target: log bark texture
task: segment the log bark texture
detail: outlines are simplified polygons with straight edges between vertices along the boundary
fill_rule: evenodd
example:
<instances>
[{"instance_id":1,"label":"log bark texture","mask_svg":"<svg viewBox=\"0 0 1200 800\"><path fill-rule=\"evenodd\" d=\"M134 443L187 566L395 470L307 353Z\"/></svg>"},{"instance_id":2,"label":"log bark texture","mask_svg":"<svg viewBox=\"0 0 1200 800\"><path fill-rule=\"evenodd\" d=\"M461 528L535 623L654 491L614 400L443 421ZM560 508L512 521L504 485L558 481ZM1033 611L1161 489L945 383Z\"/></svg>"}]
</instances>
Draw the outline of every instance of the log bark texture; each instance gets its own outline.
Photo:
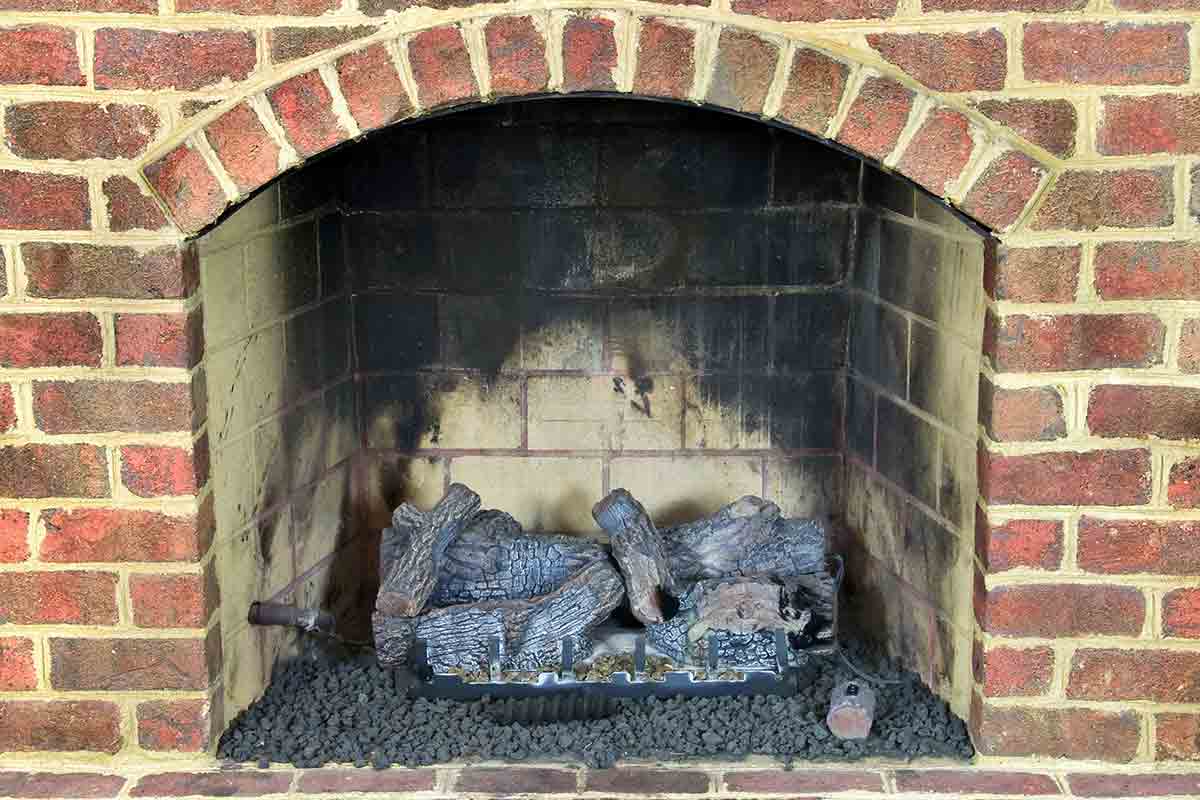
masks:
<instances>
[{"instance_id":1,"label":"log bark texture","mask_svg":"<svg viewBox=\"0 0 1200 800\"><path fill-rule=\"evenodd\" d=\"M625 579L626 590L634 616L645 624L660 623L666 619L663 593L676 594L676 587L662 539L643 506L626 489L618 488L594 506L592 513L599 526L609 534L613 555Z\"/></svg>"},{"instance_id":2,"label":"log bark texture","mask_svg":"<svg viewBox=\"0 0 1200 800\"><path fill-rule=\"evenodd\" d=\"M401 529L395 538L406 540L383 580L377 597L376 611L389 616L413 617L421 613L434 590L446 550L479 509L480 496L465 486L457 483L452 485L434 508L427 512L422 512L409 504L404 504L393 514L393 528Z\"/></svg>"}]
</instances>

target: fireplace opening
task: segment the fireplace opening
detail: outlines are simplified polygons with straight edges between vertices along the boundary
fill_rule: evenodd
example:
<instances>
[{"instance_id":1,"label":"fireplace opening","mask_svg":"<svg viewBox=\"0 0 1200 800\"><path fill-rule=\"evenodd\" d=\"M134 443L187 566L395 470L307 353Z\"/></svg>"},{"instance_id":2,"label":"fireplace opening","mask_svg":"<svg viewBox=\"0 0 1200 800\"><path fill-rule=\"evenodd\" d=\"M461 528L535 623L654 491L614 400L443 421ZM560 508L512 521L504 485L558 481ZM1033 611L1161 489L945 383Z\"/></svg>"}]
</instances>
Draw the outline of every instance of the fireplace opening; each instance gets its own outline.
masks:
<instances>
[{"instance_id":1,"label":"fireplace opening","mask_svg":"<svg viewBox=\"0 0 1200 800\"><path fill-rule=\"evenodd\" d=\"M791 757L970 755L963 724L971 692L973 538L977 394L983 310L982 273L991 240L944 205L879 167L793 132L711 110L625 99L589 98L499 104L390 128L310 163L262 191L198 241L206 341L205 369L222 608L224 755L241 759L420 763L476 755L516 758L574 754L602 764L621 754L667 754L676 735L688 754L771 753ZM495 509L522 536L564 535L586 554L617 545L593 517L593 506L623 487L656 528L666 531L720 514L771 514L770 523L818 532L824 549L844 564L837 632L856 659L898 683L871 685L880 698L871 739L831 738L825 718L834 686L856 676L829 652L830 618L791 626L791 645L771 648L766 660L782 658L801 691L791 697L623 698L605 720L560 720L551 727L566 740L474 750L440 736L408 750L327 747L314 729L376 728L381 713L428 721L478 721L466 740L503 736L488 703L401 698L384 658L291 629L248 624L251 603L268 602L329 611L342 642L380 642L372 618L395 551L398 506L428 512L459 486L478 496L471 509ZM264 723L299 693L313 703L312 715L291 717L296 748L252 746ZM636 747L616 748L563 732L583 726L635 727L640 719L657 732ZM627 569L602 631L646 629ZM771 732L704 742L702 726L716 713ZM649 594L665 618L677 616L680 594L655 585ZM583 677L610 650L577 640ZM802 730L766 724L771 717L801 719ZM329 706L331 686L348 704Z\"/></svg>"}]
</instances>

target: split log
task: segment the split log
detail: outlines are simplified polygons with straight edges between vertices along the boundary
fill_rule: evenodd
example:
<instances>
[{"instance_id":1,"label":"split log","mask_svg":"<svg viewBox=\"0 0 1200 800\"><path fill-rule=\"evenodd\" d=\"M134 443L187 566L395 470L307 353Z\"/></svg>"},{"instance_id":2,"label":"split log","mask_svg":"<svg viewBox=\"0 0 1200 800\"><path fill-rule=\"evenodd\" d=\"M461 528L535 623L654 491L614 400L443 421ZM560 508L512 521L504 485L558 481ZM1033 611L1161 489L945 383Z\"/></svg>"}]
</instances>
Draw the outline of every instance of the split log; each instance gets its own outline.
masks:
<instances>
[{"instance_id":1,"label":"split log","mask_svg":"<svg viewBox=\"0 0 1200 800\"><path fill-rule=\"evenodd\" d=\"M398 666L408 663L413 639L420 639L426 643L428 661L435 671L444 672L450 670L485 671L489 668L488 643L496 636L501 641L501 668L508 670L533 670L558 664L560 640L571 637L586 653L591 644L587 634L607 619L625 596L620 575L606 560L591 564L573 575L553 592L539 597L520 600L486 601L431 610L413 619L396 618L379 613L374 614L374 628L378 657L383 666Z\"/></svg>"},{"instance_id":2,"label":"split log","mask_svg":"<svg viewBox=\"0 0 1200 800\"><path fill-rule=\"evenodd\" d=\"M423 513L406 502L393 514L393 527L400 531L395 538L403 537L407 539L383 580L377 597L376 611L389 616L413 617L421 613L434 589L446 550L480 507L480 496L465 486L455 482L432 510Z\"/></svg>"},{"instance_id":3,"label":"split log","mask_svg":"<svg viewBox=\"0 0 1200 800\"><path fill-rule=\"evenodd\" d=\"M609 534L613 555L625 579L626 589L634 616L645 624L660 623L666 619L663 593L675 594L676 587L661 537L644 508L626 489L617 488L594 506L592 512L597 524Z\"/></svg>"}]
</instances>

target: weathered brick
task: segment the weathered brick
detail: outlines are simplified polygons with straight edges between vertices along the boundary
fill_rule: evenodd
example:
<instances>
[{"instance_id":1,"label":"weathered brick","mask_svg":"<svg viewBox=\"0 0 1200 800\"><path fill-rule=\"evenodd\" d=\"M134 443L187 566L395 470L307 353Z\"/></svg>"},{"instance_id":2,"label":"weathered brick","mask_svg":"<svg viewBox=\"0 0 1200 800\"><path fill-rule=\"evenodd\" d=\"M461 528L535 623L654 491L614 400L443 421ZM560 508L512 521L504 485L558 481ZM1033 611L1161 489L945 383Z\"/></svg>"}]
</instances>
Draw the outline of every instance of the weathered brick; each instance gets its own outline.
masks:
<instances>
[{"instance_id":1,"label":"weathered brick","mask_svg":"<svg viewBox=\"0 0 1200 800\"><path fill-rule=\"evenodd\" d=\"M110 230L120 233L136 230L158 231L166 225L166 218L151 196L146 195L134 181L124 175L113 175L103 181L102 188L105 197Z\"/></svg>"},{"instance_id":2,"label":"weathered brick","mask_svg":"<svg viewBox=\"0 0 1200 800\"><path fill-rule=\"evenodd\" d=\"M187 574L153 575L135 574L130 576L129 589L134 625L145 628L204 628L215 609L219 598L214 569L210 567L204 574Z\"/></svg>"},{"instance_id":3,"label":"weathered brick","mask_svg":"<svg viewBox=\"0 0 1200 800\"><path fill-rule=\"evenodd\" d=\"M186 431L191 429L190 387L183 383L162 383L150 381L68 381L36 382L33 387L34 418L38 427L48 433L86 433L119 431L148 433L157 432Z\"/></svg>"},{"instance_id":4,"label":"weathered brick","mask_svg":"<svg viewBox=\"0 0 1200 800\"><path fill-rule=\"evenodd\" d=\"M1083 9L1086 5L1088 0L923 0L922 9L926 11L941 11L950 12L973 11L1011 12L1040 12L1049 13Z\"/></svg>"},{"instance_id":5,"label":"weathered brick","mask_svg":"<svg viewBox=\"0 0 1200 800\"><path fill-rule=\"evenodd\" d=\"M531 16L492 17L483 28L488 57L491 91L498 95L519 95L546 91L549 80L549 70L546 58L546 40Z\"/></svg>"},{"instance_id":6,"label":"weathered brick","mask_svg":"<svg viewBox=\"0 0 1200 800\"><path fill-rule=\"evenodd\" d=\"M1037 191L1046 173L1044 168L1029 156L1021 152L1009 150L993 159L971 186L961 203L961 210L992 229L1003 231L1013 226Z\"/></svg>"},{"instance_id":7,"label":"weathered brick","mask_svg":"<svg viewBox=\"0 0 1200 800\"><path fill-rule=\"evenodd\" d=\"M844 19L881 19L890 17L895 13L897 0L734 0L732 7L735 12L784 21L815 22Z\"/></svg>"},{"instance_id":8,"label":"weathered brick","mask_svg":"<svg viewBox=\"0 0 1200 800\"><path fill-rule=\"evenodd\" d=\"M1162 600L1162 636L1200 639L1200 589L1190 588L1181 588L1166 593Z\"/></svg>"},{"instance_id":9,"label":"weathered brick","mask_svg":"<svg viewBox=\"0 0 1200 800\"><path fill-rule=\"evenodd\" d=\"M188 314L119 314L115 316L116 352L118 366L134 366L190 368L198 363L203 354L203 338L199 311Z\"/></svg>"},{"instance_id":10,"label":"weathered brick","mask_svg":"<svg viewBox=\"0 0 1200 800\"><path fill-rule=\"evenodd\" d=\"M0 384L0 434L13 430L18 423L15 404L15 397L12 384Z\"/></svg>"},{"instance_id":11,"label":"weathered brick","mask_svg":"<svg viewBox=\"0 0 1200 800\"><path fill-rule=\"evenodd\" d=\"M1163 713L1156 716L1156 732L1155 753L1158 760L1163 761L1170 760L1191 761L1200 760L1200 714L1176 713Z\"/></svg>"},{"instance_id":12,"label":"weathered brick","mask_svg":"<svg viewBox=\"0 0 1200 800\"><path fill-rule=\"evenodd\" d=\"M1200 153L1200 96L1186 95L1155 95L1132 97L1105 97L1102 103L1097 138L1097 148L1104 155L1127 155L1161 153Z\"/></svg>"},{"instance_id":13,"label":"weathered brick","mask_svg":"<svg viewBox=\"0 0 1200 800\"><path fill-rule=\"evenodd\" d=\"M194 263L179 246L167 245L147 250L124 246L65 243L34 242L20 245L28 279L28 293L36 297L59 298L109 297L133 299L183 298L195 291L198 282Z\"/></svg>"},{"instance_id":14,"label":"weathered brick","mask_svg":"<svg viewBox=\"0 0 1200 800\"><path fill-rule=\"evenodd\" d=\"M1024 75L1027 80L1038 82L1110 85L1177 84L1187 82L1189 74L1188 24L1080 23L1031 22L1024 27L1023 50Z\"/></svg>"},{"instance_id":15,"label":"weathered brick","mask_svg":"<svg viewBox=\"0 0 1200 800\"><path fill-rule=\"evenodd\" d=\"M976 103L976 108L986 116L1008 127L1024 138L1058 156L1068 158L1075 153L1078 113L1075 105L1067 100L1031 98L1027 99L1015 98L1011 99L990 99Z\"/></svg>"},{"instance_id":16,"label":"weathered brick","mask_svg":"<svg viewBox=\"0 0 1200 800\"><path fill-rule=\"evenodd\" d=\"M942 107L930 112L910 141L897 165L898 171L940 197L945 196L948 190L957 183L975 148L969 119L964 115L951 109Z\"/></svg>"},{"instance_id":17,"label":"weathered brick","mask_svg":"<svg viewBox=\"0 0 1200 800\"><path fill-rule=\"evenodd\" d=\"M221 13L278 16L318 16L338 8L338 0L179 0L176 7L179 12L207 11Z\"/></svg>"},{"instance_id":18,"label":"weathered brick","mask_svg":"<svg viewBox=\"0 0 1200 800\"><path fill-rule=\"evenodd\" d=\"M826 769L761 770L733 770L726 772L724 778L726 791L744 793L754 796L772 794L803 795L848 791L867 792L884 792L881 776L874 771Z\"/></svg>"},{"instance_id":19,"label":"weathered brick","mask_svg":"<svg viewBox=\"0 0 1200 800\"><path fill-rule=\"evenodd\" d=\"M973 740L979 752L985 755L1004 756L1039 756L1099 760L1121 763L1130 762L1137 753L1141 734L1141 722L1138 714L1132 711L1115 712L1070 708L1065 709L1005 707L991 706L977 696L972 709Z\"/></svg>"},{"instance_id":20,"label":"weathered brick","mask_svg":"<svg viewBox=\"0 0 1200 800\"><path fill-rule=\"evenodd\" d=\"M1168 703L1200 703L1200 686L1194 681L1181 678L1200 673L1200 653L1146 649L1129 650L1105 648L1103 649L1076 649L1068 678L1066 693L1069 698L1092 700L1149 700Z\"/></svg>"},{"instance_id":21,"label":"weathered brick","mask_svg":"<svg viewBox=\"0 0 1200 800\"><path fill-rule=\"evenodd\" d=\"M615 35L615 23L609 18L574 15L567 20L563 30L562 52L564 73L563 86L566 91L598 91L616 89L615 74L618 64L618 53Z\"/></svg>"},{"instance_id":22,"label":"weathered brick","mask_svg":"<svg viewBox=\"0 0 1200 800\"><path fill-rule=\"evenodd\" d=\"M86 230L91 228L91 213L86 179L82 177L44 173L33 173L10 170L0 170L0 228L27 230Z\"/></svg>"},{"instance_id":23,"label":"weathered brick","mask_svg":"<svg viewBox=\"0 0 1200 800\"><path fill-rule=\"evenodd\" d=\"M1166 329L1159 318L1146 314L1109 314L1103 315L1063 314L1054 316L1009 315L997 323L991 315L985 330L984 350L999 372L1029 372L1152 366L1161 363Z\"/></svg>"},{"instance_id":24,"label":"weathered brick","mask_svg":"<svg viewBox=\"0 0 1200 800\"><path fill-rule=\"evenodd\" d=\"M914 94L900 83L884 77L870 77L863 84L837 134L837 141L875 160L882 161L894 148L907 122L914 100Z\"/></svg>"},{"instance_id":25,"label":"weathered brick","mask_svg":"<svg viewBox=\"0 0 1200 800\"><path fill-rule=\"evenodd\" d=\"M421 105L427 109L469 100L478 97L478 88L466 46L459 28L449 25L422 31L411 38L408 43L408 54Z\"/></svg>"},{"instance_id":26,"label":"weathered brick","mask_svg":"<svg viewBox=\"0 0 1200 800\"><path fill-rule=\"evenodd\" d=\"M972 794L997 794L1021 796L1048 795L1062 794L1052 775L1009 771L987 771L980 769L928 769L920 770L902 769L894 772L898 792L949 794L959 795Z\"/></svg>"},{"instance_id":27,"label":"weathered brick","mask_svg":"<svg viewBox=\"0 0 1200 800\"><path fill-rule=\"evenodd\" d=\"M1200 793L1200 775L1193 773L1175 773L1157 772L1152 774L1074 773L1066 775L1073 797L1128 797L1171 796L1192 797Z\"/></svg>"},{"instance_id":28,"label":"weathered brick","mask_svg":"<svg viewBox=\"0 0 1200 800\"><path fill-rule=\"evenodd\" d=\"M187 232L193 233L200 230L215 219L228 204L229 200L216 177L205 162L201 154L186 142L143 169L146 178L168 207L177 225Z\"/></svg>"},{"instance_id":29,"label":"weathered brick","mask_svg":"<svg viewBox=\"0 0 1200 800\"><path fill-rule=\"evenodd\" d=\"M6 771L0 774L0 796L36 800L44 800L48 798L112 798L117 796L125 784L125 778L119 775L78 772L65 773Z\"/></svg>"},{"instance_id":30,"label":"weathered brick","mask_svg":"<svg viewBox=\"0 0 1200 800\"><path fill-rule=\"evenodd\" d=\"M794 55L786 87L782 97L778 118L802 130L820 135L824 135L841 102L849 75L849 67L844 63L815 50L799 47Z\"/></svg>"},{"instance_id":31,"label":"weathered brick","mask_svg":"<svg viewBox=\"0 0 1200 800\"><path fill-rule=\"evenodd\" d=\"M1200 299L1200 247L1191 242L1112 242L1100 244L1095 255L1095 284L1098 294L1105 299Z\"/></svg>"},{"instance_id":32,"label":"weathered brick","mask_svg":"<svg viewBox=\"0 0 1200 800\"><path fill-rule=\"evenodd\" d=\"M23 637L0 637L0 691L27 691L37 688L37 677L34 656L33 640ZM5 773L0 773L0 790L2 790Z\"/></svg>"},{"instance_id":33,"label":"weathered brick","mask_svg":"<svg viewBox=\"0 0 1200 800\"><path fill-rule=\"evenodd\" d=\"M1007 585L988 590L983 628L990 634L1002 636L1052 637L1087 635L1139 635L1146 609L1142 592L1131 587L1070 584L1032 584L1028 585Z\"/></svg>"},{"instance_id":34,"label":"weathered brick","mask_svg":"<svg viewBox=\"0 0 1200 800\"><path fill-rule=\"evenodd\" d=\"M215 665L211 634L209 641L199 638L141 639L106 638L102 639L51 637L48 641L50 660L50 684L57 690L125 691L150 690L199 690L207 688Z\"/></svg>"},{"instance_id":35,"label":"weathered brick","mask_svg":"<svg viewBox=\"0 0 1200 800\"><path fill-rule=\"evenodd\" d=\"M994 441L1044 441L1057 439L1067 435L1062 396L1052 387L1033 387L1017 389L994 387L985 380L981 380L979 405L980 421Z\"/></svg>"},{"instance_id":36,"label":"weathered brick","mask_svg":"<svg viewBox=\"0 0 1200 800\"><path fill-rule=\"evenodd\" d=\"M302 772L297 785L297 791L304 794L373 793L391 793L406 794L410 792L431 791L434 787L435 771L431 769L379 770L316 769Z\"/></svg>"},{"instance_id":37,"label":"weathered brick","mask_svg":"<svg viewBox=\"0 0 1200 800\"><path fill-rule=\"evenodd\" d=\"M637 59L633 87L634 94L667 97L682 99L687 98L693 87L695 72L695 30L657 18L650 18L643 22L639 34Z\"/></svg>"},{"instance_id":38,"label":"weathered brick","mask_svg":"<svg viewBox=\"0 0 1200 800\"><path fill-rule=\"evenodd\" d=\"M1033 229L1093 230L1104 227L1130 228L1172 225L1174 196L1172 170L1167 168L1112 171L1074 170L1060 174L1043 199L1031 222Z\"/></svg>"},{"instance_id":39,"label":"weathered brick","mask_svg":"<svg viewBox=\"0 0 1200 800\"><path fill-rule=\"evenodd\" d=\"M1195 439L1200 429L1200 389L1180 386L1148 386L1111 384L1096 386L1090 391L1087 418L1089 429L1095 435L1113 437L1155 437L1165 439Z\"/></svg>"},{"instance_id":40,"label":"weathered brick","mask_svg":"<svg viewBox=\"0 0 1200 800\"><path fill-rule=\"evenodd\" d=\"M0 717L5 721L0 727L0 751L9 752L61 751L91 751L115 754L124 743L120 732L121 712L117 704L96 700L78 701L0 701Z\"/></svg>"},{"instance_id":41,"label":"weathered brick","mask_svg":"<svg viewBox=\"0 0 1200 800\"><path fill-rule=\"evenodd\" d=\"M1081 569L1092 572L1116 574L1145 573L1188 575L1200 571L1200 552L1196 551L1195 542L1200 533L1200 521L1160 521L1136 519L1103 519L1085 516L1079 521L1078 562Z\"/></svg>"},{"instance_id":42,"label":"weathered brick","mask_svg":"<svg viewBox=\"0 0 1200 800\"><path fill-rule=\"evenodd\" d=\"M34 498L53 497L86 497L97 498L110 496L107 472L107 459L103 448L87 445L60 445L30 444L18 446L0 447L0 497Z\"/></svg>"},{"instance_id":43,"label":"weathered brick","mask_svg":"<svg viewBox=\"0 0 1200 800\"><path fill-rule=\"evenodd\" d=\"M144 751L201 752L206 750L212 739L214 723L219 715L214 714L213 703L207 700L146 701L137 705L137 722L138 744Z\"/></svg>"},{"instance_id":44,"label":"weathered brick","mask_svg":"<svg viewBox=\"0 0 1200 800\"><path fill-rule=\"evenodd\" d=\"M747 31L725 28L720 35L707 97L708 103L750 114L757 114L761 112L774 77L780 49L776 44Z\"/></svg>"},{"instance_id":45,"label":"weathered brick","mask_svg":"<svg viewBox=\"0 0 1200 800\"><path fill-rule=\"evenodd\" d=\"M8 509L0 510L0 563L12 563L24 561L29 557L29 537L28 532L29 516L26 512Z\"/></svg>"},{"instance_id":46,"label":"weathered brick","mask_svg":"<svg viewBox=\"0 0 1200 800\"><path fill-rule=\"evenodd\" d=\"M997 572L1015 568L1056 569L1061 565L1063 546L1063 526L1062 521L1017 519L995 524L989 523L982 511L977 510L976 531L976 542L981 562L989 572Z\"/></svg>"},{"instance_id":47,"label":"weathered brick","mask_svg":"<svg viewBox=\"0 0 1200 800\"><path fill-rule=\"evenodd\" d=\"M0 84L21 84L79 86L85 85L86 80L80 69L75 31L69 29L45 25L30 25L0 29Z\"/></svg>"},{"instance_id":48,"label":"weathered brick","mask_svg":"<svg viewBox=\"0 0 1200 800\"><path fill-rule=\"evenodd\" d=\"M576 788L576 775L571 770L513 767L468 767L459 774L454 787L455 792L470 794L493 794L502 796L531 793L545 794L558 793L574 793Z\"/></svg>"},{"instance_id":49,"label":"weathered brick","mask_svg":"<svg viewBox=\"0 0 1200 800\"><path fill-rule=\"evenodd\" d=\"M981 493L989 502L1043 505L1093 505L1116 506L1145 504L1150 499L1150 456L1146 449L1098 450L1082 452L1057 452L1007 456L982 452L979 472Z\"/></svg>"},{"instance_id":50,"label":"weathered brick","mask_svg":"<svg viewBox=\"0 0 1200 800\"><path fill-rule=\"evenodd\" d=\"M351 114L362 131L374 129L409 116L414 112L414 108L387 49L382 42L342 57L337 63L340 88Z\"/></svg>"},{"instance_id":51,"label":"weathered brick","mask_svg":"<svg viewBox=\"0 0 1200 800\"><path fill-rule=\"evenodd\" d=\"M116 596L118 576L114 573L69 571L65 572L0 572L0 618L9 624L24 625L51 624L112 625L118 621Z\"/></svg>"},{"instance_id":52,"label":"weathered brick","mask_svg":"<svg viewBox=\"0 0 1200 800\"><path fill-rule=\"evenodd\" d=\"M254 35L249 31L227 30L166 31L130 28L100 28L95 33L94 69L96 87L103 89L157 90L162 89L197 90L226 81L238 82L247 78L256 66L256 45Z\"/></svg>"},{"instance_id":53,"label":"weathered brick","mask_svg":"<svg viewBox=\"0 0 1200 800\"><path fill-rule=\"evenodd\" d=\"M267 182L280 172L279 156L281 148L273 139L249 102L244 101L223 114L205 127L204 134L225 171L240 191L248 192Z\"/></svg>"},{"instance_id":54,"label":"weathered brick","mask_svg":"<svg viewBox=\"0 0 1200 800\"><path fill-rule=\"evenodd\" d=\"M952 92L998 90L1004 87L1007 71L1007 45L1004 35L996 28L977 31L946 33L891 33L867 34L868 43L886 60L896 65L904 72L934 90Z\"/></svg>"},{"instance_id":55,"label":"weathered brick","mask_svg":"<svg viewBox=\"0 0 1200 800\"><path fill-rule=\"evenodd\" d=\"M41 523L46 529L39 556L47 562L68 563L91 562L148 562L197 561L207 549L211 532L200 515L171 516L153 511L113 509L51 509L42 512Z\"/></svg>"},{"instance_id":56,"label":"weathered brick","mask_svg":"<svg viewBox=\"0 0 1200 800\"><path fill-rule=\"evenodd\" d=\"M586 781L586 791L613 794L632 794L638 796L646 796L668 794L704 794L708 792L709 776L700 770L632 768L593 769L588 771Z\"/></svg>"},{"instance_id":57,"label":"weathered brick","mask_svg":"<svg viewBox=\"0 0 1200 800\"><path fill-rule=\"evenodd\" d=\"M987 292L992 298L1020 302L1071 302L1076 296L1081 260L1081 246L1067 246L1017 247L997 247L997 258L985 260L984 286Z\"/></svg>"},{"instance_id":58,"label":"weathered brick","mask_svg":"<svg viewBox=\"0 0 1200 800\"><path fill-rule=\"evenodd\" d=\"M1180 371L1187 373L1200 373L1200 319L1188 319L1182 324L1178 350L1178 360Z\"/></svg>"},{"instance_id":59,"label":"weathered brick","mask_svg":"<svg viewBox=\"0 0 1200 800\"><path fill-rule=\"evenodd\" d=\"M5 137L10 149L18 156L33 159L63 159L67 160L133 158L142 153L158 132L159 118L153 108L144 105L55 101L16 104L8 107L5 113Z\"/></svg>"},{"instance_id":60,"label":"weathered brick","mask_svg":"<svg viewBox=\"0 0 1200 800\"><path fill-rule=\"evenodd\" d=\"M287 793L293 777L291 771L255 771L233 772L226 771L205 773L187 772L160 773L143 776L129 793L132 797L200 796L219 797L240 797Z\"/></svg>"},{"instance_id":61,"label":"weathered brick","mask_svg":"<svg viewBox=\"0 0 1200 800\"><path fill-rule=\"evenodd\" d=\"M1045 694L1053 677L1054 661L1054 651L1048 647L1019 648L993 647L986 650L983 662L983 692L989 696L1031 696Z\"/></svg>"},{"instance_id":62,"label":"weathered brick","mask_svg":"<svg viewBox=\"0 0 1200 800\"><path fill-rule=\"evenodd\" d=\"M1168 489L1168 500L1171 505L1180 508L1193 508L1200 507L1200 457L1183 458L1172 466L1169 474Z\"/></svg>"},{"instance_id":63,"label":"weathered brick","mask_svg":"<svg viewBox=\"0 0 1200 800\"><path fill-rule=\"evenodd\" d=\"M368 36L379 29L375 26L283 26L269 29L267 39L271 62L276 63L284 63L309 56Z\"/></svg>"},{"instance_id":64,"label":"weathered brick","mask_svg":"<svg viewBox=\"0 0 1200 800\"><path fill-rule=\"evenodd\" d=\"M348 138L351 133L342 127L333 108L332 95L318 71L312 70L284 81L268 90L268 97L276 115L289 140L300 155L307 157L314 155Z\"/></svg>"}]
</instances>

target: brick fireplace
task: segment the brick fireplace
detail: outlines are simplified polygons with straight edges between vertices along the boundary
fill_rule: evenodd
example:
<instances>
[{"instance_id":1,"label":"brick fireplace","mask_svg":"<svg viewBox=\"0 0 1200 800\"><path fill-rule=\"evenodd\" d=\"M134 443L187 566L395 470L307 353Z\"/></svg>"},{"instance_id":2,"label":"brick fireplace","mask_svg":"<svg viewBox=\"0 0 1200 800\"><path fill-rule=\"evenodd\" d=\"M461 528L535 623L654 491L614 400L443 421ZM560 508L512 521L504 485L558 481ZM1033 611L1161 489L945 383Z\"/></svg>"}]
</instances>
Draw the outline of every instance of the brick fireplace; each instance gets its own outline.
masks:
<instances>
[{"instance_id":1,"label":"brick fireplace","mask_svg":"<svg viewBox=\"0 0 1200 800\"><path fill-rule=\"evenodd\" d=\"M1193 794L1200 743L1197 534L1200 524L1200 262L1196 250L1193 9L1184 4L1028 2L1010 12L985 1L775 3L433 8L389 3L17 3L0 34L0 80L6 88L0 219L0 757L0 796L113 796L129 782L135 795L372 791L467 792L647 791L785 793ZM623 480L678 486L704 473L703 488L649 498L663 518L752 492L838 519L861 599L902 594L910 611L886 620L884 639L969 721L979 764L955 771L878 768L792 776L742 765L605 773L440 770L365 777L283 770L213 773L215 737L293 644L285 634L245 626L245 605L266 595L348 611L362 606L361 562L337 557L376 530L399 499L429 502L449 478L469 474L532 528L578 530L585 523L511 485L549 473L590 502ZM436 263L467 283L435 281L414 294L369 266L386 244L399 262L453 211L482 212L490 203L448 201L453 181L425 183L426 200L399 209L379 178L438 161L430 140L477 137L479 166L494 152L518 153L568 114L545 95L588 93L588 108L627 95L710 107L608 118L617 135L711 128L712 173L734 158L762 158L763 195L734 204L758 237L776 217L835 264L844 245L847 271L771 273L768 254L756 279L686 269L721 262L693 249L666 261L667 277L687 289L669 311L619 256L604 281L550 275L572 310L533 320L494 299L453 254ZM592 403L589 386L616 373L654 373L650 402L678 427ZM708 380L722 365L679 358L691 336L732 318L739 352L702 351L736 366L737 382ZM428 347L415 362L371 361L376 328ZM522 213L563 206L602 218L617 190L588 199L518 204ZM798 380L818 403L795 425L777 401ZM758 429L744 421L752 378L774 385L753 415L773 413ZM638 367L646 345L627 331L650 331L666 369ZM480 349L516 318L517 349ZM489 326L445 322L467 306ZM350 196L330 196L349 170L359 170ZM762 355L747 359L749 335L761 322ZM688 214L731 208L711 196ZM780 264L817 264L793 249ZM460 108L513 100L509 111ZM787 171L793 155L820 173ZM734 297L735 311L700 313Z\"/></svg>"}]
</instances>

